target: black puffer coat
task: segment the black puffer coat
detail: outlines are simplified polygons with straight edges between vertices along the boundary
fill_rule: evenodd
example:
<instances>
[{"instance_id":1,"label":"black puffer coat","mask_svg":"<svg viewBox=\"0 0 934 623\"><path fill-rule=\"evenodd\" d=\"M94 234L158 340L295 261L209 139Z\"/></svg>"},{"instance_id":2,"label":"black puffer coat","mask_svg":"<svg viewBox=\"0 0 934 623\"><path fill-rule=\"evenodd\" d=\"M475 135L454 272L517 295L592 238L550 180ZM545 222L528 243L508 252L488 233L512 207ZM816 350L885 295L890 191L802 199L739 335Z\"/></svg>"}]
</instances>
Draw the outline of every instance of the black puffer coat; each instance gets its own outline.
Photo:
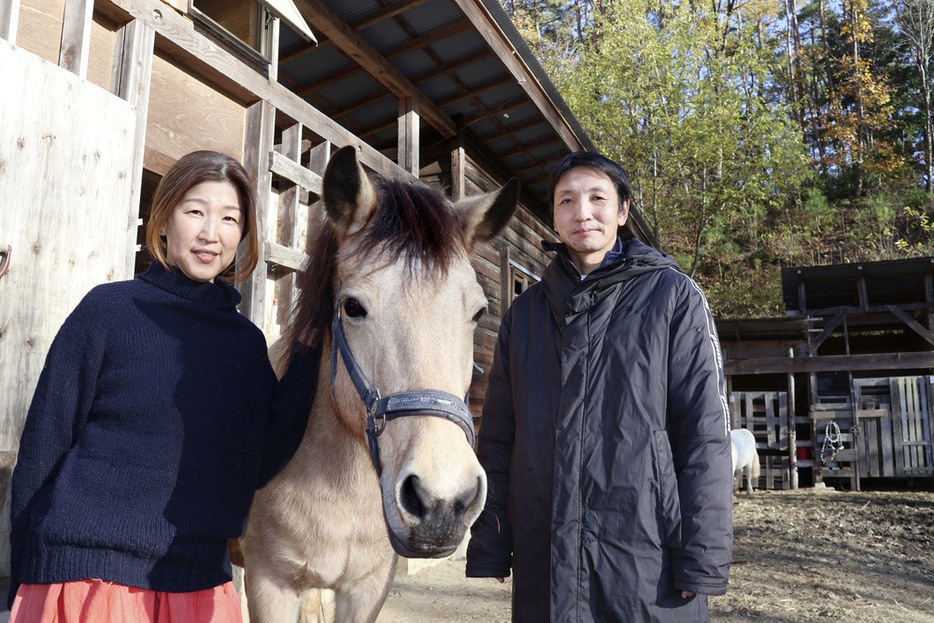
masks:
<instances>
[{"instance_id":1,"label":"black puffer coat","mask_svg":"<svg viewBox=\"0 0 934 623\"><path fill-rule=\"evenodd\" d=\"M478 454L490 480L487 506L472 530L466 571L469 577L506 577L513 569L513 621L535 623L576 621L623 622L671 621L680 623L709 620L706 595L725 594L732 551L732 483L728 411L719 345L714 323L702 292L671 258L634 240L625 244L623 255L581 280L563 245L543 244L558 253L541 281L515 300L502 323L479 434ZM696 592L696 596L683 600L681 590Z\"/></svg>"}]
</instances>

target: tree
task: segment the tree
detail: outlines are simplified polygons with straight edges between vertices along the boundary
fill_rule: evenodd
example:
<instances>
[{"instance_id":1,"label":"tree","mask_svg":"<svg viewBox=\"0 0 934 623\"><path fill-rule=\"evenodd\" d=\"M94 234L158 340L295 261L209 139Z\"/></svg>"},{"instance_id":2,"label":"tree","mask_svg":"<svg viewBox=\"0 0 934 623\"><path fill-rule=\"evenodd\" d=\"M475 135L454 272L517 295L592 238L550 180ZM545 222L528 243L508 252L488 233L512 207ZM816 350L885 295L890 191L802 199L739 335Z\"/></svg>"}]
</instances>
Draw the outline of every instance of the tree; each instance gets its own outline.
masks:
<instances>
[{"instance_id":1,"label":"tree","mask_svg":"<svg viewBox=\"0 0 934 623\"><path fill-rule=\"evenodd\" d=\"M934 124L932 124L932 111L930 70L934 48L934 0L903 0L902 4L896 3L897 18L896 22L904 39L908 43L910 58L917 71L920 82L920 105L923 120L924 186L927 192L932 192L932 178L934 178L934 149L931 144L934 139Z\"/></svg>"},{"instance_id":2,"label":"tree","mask_svg":"<svg viewBox=\"0 0 934 623\"><path fill-rule=\"evenodd\" d=\"M776 51L770 39L762 39L760 24L772 18L765 3L740 6L730 1L719 14L697 5L650 0L606 0L591 27L601 34L598 38L580 39L544 52L541 59L573 111L601 151L623 163L629 171L637 203L667 247L690 255L689 273L697 272L711 224L781 198L807 176L807 162L791 108L771 95L769 72ZM533 30L527 37L540 36Z\"/></svg>"}]
</instances>

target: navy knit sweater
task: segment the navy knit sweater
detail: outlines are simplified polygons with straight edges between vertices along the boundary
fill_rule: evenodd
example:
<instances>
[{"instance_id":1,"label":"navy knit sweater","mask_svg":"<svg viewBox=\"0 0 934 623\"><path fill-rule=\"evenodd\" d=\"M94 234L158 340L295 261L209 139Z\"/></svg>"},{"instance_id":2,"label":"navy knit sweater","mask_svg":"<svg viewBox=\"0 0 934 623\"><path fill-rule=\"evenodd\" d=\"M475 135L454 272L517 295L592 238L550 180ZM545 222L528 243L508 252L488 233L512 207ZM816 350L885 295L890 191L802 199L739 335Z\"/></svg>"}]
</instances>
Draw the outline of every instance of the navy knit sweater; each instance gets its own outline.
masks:
<instances>
[{"instance_id":1,"label":"navy knit sweater","mask_svg":"<svg viewBox=\"0 0 934 623\"><path fill-rule=\"evenodd\" d=\"M226 540L242 535L254 490L265 484L295 451L303 434L316 362L306 358L282 379L288 387L269 416L276 383L261 332L235 309L241 295L226 282L204 283L190 280L179 271L167 272L157 261L133 281L106 284L93 289L66 320L51 347L27 417L12 483L12 546L10 604L20 583L50 583L83 579L99 579L152 590L184 592L213 588L232 579Z\"/></svg>"}]
</instances>

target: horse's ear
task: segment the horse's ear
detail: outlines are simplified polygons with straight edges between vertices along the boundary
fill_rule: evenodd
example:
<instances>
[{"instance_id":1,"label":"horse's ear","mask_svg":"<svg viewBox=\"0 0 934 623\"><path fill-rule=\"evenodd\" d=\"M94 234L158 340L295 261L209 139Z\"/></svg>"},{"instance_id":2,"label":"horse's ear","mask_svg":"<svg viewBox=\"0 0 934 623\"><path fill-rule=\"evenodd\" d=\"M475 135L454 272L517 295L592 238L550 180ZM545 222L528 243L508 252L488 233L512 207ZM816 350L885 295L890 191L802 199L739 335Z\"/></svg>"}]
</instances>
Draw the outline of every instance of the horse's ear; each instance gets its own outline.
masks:
<instances>
[{"instance_id":1,"label":"horse's ear","mask_svg":"<svg viewBox=\"0 0 934 623\"><path fill-rule=\"evenodd\" d=\"M520 181L516 178L511 178L500 190L482 195L463 199L455 203L455 209L464 225L468 241L487 241L496 236L508 223L517 208L520 188Z\"/></svg>"},{"instance_id":2,"label":"horse's ear","mask_svg":"<svg viewBox=\"0 0 934 623\"><path fill-rule=\"evenodd\" d=\"M349 146L341 149L331 158L326 169L323 181L323 196L327 217L340 238L359 232L369 219L376 206L376 190L368 175L356 159L356 147Z\"/></svg>"}]
</instances>

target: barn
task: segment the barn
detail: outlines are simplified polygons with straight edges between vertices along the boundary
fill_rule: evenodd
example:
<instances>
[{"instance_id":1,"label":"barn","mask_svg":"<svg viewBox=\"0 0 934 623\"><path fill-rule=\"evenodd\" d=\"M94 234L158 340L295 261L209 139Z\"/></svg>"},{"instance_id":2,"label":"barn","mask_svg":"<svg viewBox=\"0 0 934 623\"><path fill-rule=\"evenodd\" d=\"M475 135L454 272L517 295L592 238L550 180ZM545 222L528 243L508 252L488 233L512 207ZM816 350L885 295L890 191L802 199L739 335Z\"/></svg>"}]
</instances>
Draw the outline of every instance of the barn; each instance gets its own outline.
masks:
<instances>
[{"instance_id":1,"label":"barn","mask_svg":"<svg viewBox=\"0 0 934 623\"><path fill-rule=\"evenodd\" d=\"M595 149L496 0L0 0L0 128L0 367L3 371L0 407L0 449L9 460L0 482L5 491L25 415L49 346L64 318L90 288L103 282L130 279L151 260L141 244L151 195L159 179L178 158L195 149L217 149L239 158L258 182L262 266L241 287L241 311L273 339L289 313L295 273L306 257L308 234L320 217L320 177L332 152L353 144L366 168L383 176L447 188L455 199L491 189L516 176L522 183L521 207L506 233L473 259L491 307L477 335L471 407L478 417L502 309L540 274L547 261L538 240L553 237L546 188L547 172L566 153ZM8 501L0 535L0 577L8 575ZM623 235L655 242L635 210Z\"/></svg>"},{"instance_id":2,"label":"barn","mask_svg":"<svg viewBox=\"0 0 934 623\"><path fill-rule=\"evenodd\" d=\"M756 436L762 471L758 486L774 490L831 484L853 490L934 479L934 457L932 453L931 410L934 405L934 286L932 282L934 258L912 259L828 266L788 267L781 272L786 317L718 321L734 427L749 428Z\"/></svg>"}]
</instances>

